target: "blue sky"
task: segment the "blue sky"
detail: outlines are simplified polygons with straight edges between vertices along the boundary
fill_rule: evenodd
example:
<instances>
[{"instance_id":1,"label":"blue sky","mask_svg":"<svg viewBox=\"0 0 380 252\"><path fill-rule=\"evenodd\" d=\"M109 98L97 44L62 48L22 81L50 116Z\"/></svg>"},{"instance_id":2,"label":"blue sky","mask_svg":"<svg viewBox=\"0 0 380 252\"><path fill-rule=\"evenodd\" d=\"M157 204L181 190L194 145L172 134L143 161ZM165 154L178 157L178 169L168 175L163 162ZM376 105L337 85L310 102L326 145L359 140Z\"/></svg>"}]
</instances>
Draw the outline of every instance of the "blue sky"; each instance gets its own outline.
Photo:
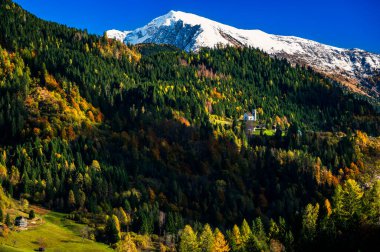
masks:
<instances>
[{"instance_id":1,"label":"blue sky","mask_svg":"<svg viewBox=\"0 0 380 252\"><path fill-rule=\"evenodd\" d=\"M374 52L380 53L380 0L280 0L199 0L112 0L105 1L91 0L14 0L27 10L41 18L79 28L87 28L89 32L100 34L109 29L130 30L143 26L154 18L167 13L171 10L179 10L196 14L239 28L248 29L259 29L269 33L281 35L293 35L344 48L359 48Z\"/></svg>"}]
</instances>

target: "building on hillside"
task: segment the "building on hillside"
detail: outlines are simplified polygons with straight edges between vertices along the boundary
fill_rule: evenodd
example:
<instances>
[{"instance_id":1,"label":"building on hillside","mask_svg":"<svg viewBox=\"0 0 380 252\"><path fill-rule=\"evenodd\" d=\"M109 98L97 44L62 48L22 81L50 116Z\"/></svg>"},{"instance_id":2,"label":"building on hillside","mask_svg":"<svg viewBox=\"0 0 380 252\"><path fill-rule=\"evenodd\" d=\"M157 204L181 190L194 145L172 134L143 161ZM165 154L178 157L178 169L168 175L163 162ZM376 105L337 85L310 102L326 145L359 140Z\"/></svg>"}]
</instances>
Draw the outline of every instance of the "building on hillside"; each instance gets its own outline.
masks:
<instances>
[{"instance_id":1,"label":"building on hillside","mask_svg":"<svg viewBox=\"0 0 380 252\"><path fill-rule=\"evenodd\" d=\"M20 216L16 218L15 221L15 226L22 227L22 228L26 228L28 224L27 219L21 216Z\"/></svg>"},{"instance_id":2,"label":"building on hillside","mask_svg":"<svg viewBox=\"0 0 380 252\"><path fill-rule=\"evenodd\" d=\"M253 113L249 112L245 113L244 116L244 121L257 121L257 112L255 108L252 112Z\"/></svg>"},{"instance_id":3,"label":"building on hillside","mask_svg":"<svg viewBox=\"0 0 380 252\"><path fill-rule=\"evenodd\" d=\"M257 120L257 113L256 109L253 109L251 114L251 112L244 113L243 120L245 124L245 131L247 136L252 135L255 130L256 130Z\"/></svg>"}]
</instances>

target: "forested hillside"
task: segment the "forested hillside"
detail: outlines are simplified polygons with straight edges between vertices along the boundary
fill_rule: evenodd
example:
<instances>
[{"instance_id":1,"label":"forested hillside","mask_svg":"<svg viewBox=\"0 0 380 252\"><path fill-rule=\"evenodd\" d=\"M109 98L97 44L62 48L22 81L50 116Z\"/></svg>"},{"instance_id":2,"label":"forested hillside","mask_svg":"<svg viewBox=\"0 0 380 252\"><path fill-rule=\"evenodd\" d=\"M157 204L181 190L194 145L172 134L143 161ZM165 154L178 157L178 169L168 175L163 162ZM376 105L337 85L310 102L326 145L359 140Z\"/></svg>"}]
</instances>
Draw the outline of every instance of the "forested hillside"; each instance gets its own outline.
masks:
<instances>
[{"instance_id":1,"label":"forested hillside","mask_svg":"<svg viewBox=\"0 0 380 252\"><path fill-rule=\"evenodd\" d=\"M71 218L81 223L88 224L95 239L127 251L133 248L166 249L185 251L271 251L304 251L318 248L364 250L370 248L379 234L380 200L379 174L380 132L380 117L373 105L350 94L344 94L337 84L308 69L274 58L254 48L226 48L204 49L197 53L187 53L170 46L145 45L127 46L119 42L39 19L25 11L9 0L1 0L0 9L0 184L9 198L22 199L61 212L69 213ZM261 124L274 133L247 135L242 116L255 108ZM3 213L7 213L7 206L0 204Z\"/></svg>"}]
</instances>

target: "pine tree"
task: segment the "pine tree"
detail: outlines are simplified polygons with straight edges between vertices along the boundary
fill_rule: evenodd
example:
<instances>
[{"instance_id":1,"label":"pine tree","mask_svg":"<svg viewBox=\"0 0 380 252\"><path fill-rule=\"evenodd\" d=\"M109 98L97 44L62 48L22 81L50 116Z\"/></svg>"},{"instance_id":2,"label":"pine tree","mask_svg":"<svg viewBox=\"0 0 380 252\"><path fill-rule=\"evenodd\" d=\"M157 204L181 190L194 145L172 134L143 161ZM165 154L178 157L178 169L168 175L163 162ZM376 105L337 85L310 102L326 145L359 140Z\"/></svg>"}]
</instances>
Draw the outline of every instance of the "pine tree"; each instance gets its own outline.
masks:
<instances>
[{"instance_id":1,"label":"pine tree","mask_svg":"<svg viewBox=\"0 0 380 252\"><path fill-rule=\"evenodd\" d=\"M120 239L120 233L117 228L117 223L116 225L115 220L113 217L109 217L111 218L108 218L105 230L106 237L108 242L112 244L113 244L117 243Z\"/></svg>"},{"instance_id":2,"label":"pine tree","mask_svg":"<svg viewBox=\"0 0 380 252\"><path fill-rule=\"evenodd\" d=\"M6 216L5 220L5 224L9 227L12 225L9 213L7 213Z\"/></svg>"},{"instance_id":3,"label":"pine tree","mask_svg":"<svg viewBox=\"0 0 380 252\"><path fill-rule=\"evenodd\" d=\"M265 239L266 235L264 228L264 226L262 222L260 217L259 217L252 223L254 224L252 230L255 236L256 236L260 239Z\"/></svg>"},{"instance_id":4,"label":"pine tree","mask_svg":"<svg viewBox=\"0 0 380 252\"><path fill-rule=\"evenodd\" d=\"M29 219L31 219L31 220L35 218L35 214L34 210L30 210L29 215Z\"/></svg>"},{"instance_id":5,"label":"pine tree","mask_svg":"<svg viewBox=\"0 0 380 252\"><path fill-rule=\"evenodd\" d=\"M171 234L176 234L179 229L183 227L183 219L181 215L177 213L169 212L167 216L166 227L166 231Z\"/></svg>"},{"instance_id":6,"label":"pine tree","mask_svg":"<svg viewBox=\"0 0 380 252\"><path fill-rule=\"evenodd\" d=\"M294 238L293 233L289 230L290 231L286 232L284 240L285 248L286 246L287 251L291 251L294 250Z\"/></svg>"},{"instance_id":7,"label":"pine tree","mask_svg":"<svg viewBox=\"0 0 380 252\"><path fill-rule=\"evenodd\" d=\"M76 203L76 202L73 190L70 190L69 193L68 197L68 201L69 207L73 209L75 207Z\"/></svg>"},{"instance_id":8,"label":"pine tree","mask_svg":"<svg viewBox=\"0 0 380 252\"><path fill-rule=\"evenodd\" d=\"M81 209L83 209L84 208L86 200L86 196L84 192L81 190L79 190L78 195L78 201L77 199L80 210Z\"/></svg>"},{"instance_id":9,"label":"pine tree","mask_svg":"<svg viewBox=\"0 0 380 252\"><path fill-rule=\"evenodd\" d=\"M0 222L3 223L4 217L3 211L1 207L0 208Z\"/></svg>"},{"instance_id":10,"label":"pine tree","mask_svg":"<svg viewBox=\"0 0 380 252\"><path fill-rule=\"evenodd\" d=\"M154 220L151 214L151 213L143 211L142 211L140 216L141 220L140 233L143 234L152 234L154 230Z\"/></svg>"},{"instance_id":11,"label":"pine tree","mask_svg":"<svg viewBox=\"0 0 380 252\"><path fill-rule=\"evenodd\" d=\"M280 229L276 222L272 219L270 220L269 231L269 238L274 239L279 239L280 235Z\"/></svg>"},{"instance_id":12,"label":"pine tree","mask_svg":"<svg viewBox=\"0 0 380 252\"><path fill-rule=\"evenodd\" d=\"M289 230L288 230L285 219L281 217L279 217L278 232L278 237L277 239L283 243L285 245L286 251L293 251L294 247L293 249L294 238L292 232Z\"/></svg>"}]
</instances>

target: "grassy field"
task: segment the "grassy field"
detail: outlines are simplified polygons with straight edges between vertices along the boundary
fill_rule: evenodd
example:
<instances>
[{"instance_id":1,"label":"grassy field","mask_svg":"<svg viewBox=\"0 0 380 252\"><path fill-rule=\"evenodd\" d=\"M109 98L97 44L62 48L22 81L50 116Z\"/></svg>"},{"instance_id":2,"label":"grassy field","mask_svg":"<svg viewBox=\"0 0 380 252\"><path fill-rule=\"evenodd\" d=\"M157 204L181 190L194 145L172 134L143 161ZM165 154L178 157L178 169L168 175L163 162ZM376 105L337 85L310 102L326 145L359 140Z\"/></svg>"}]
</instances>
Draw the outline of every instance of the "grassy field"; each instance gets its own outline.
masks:
<instances>
[{"instance_id":1,"label":"grassy field","mask_svg":"<svg viewBox=\"0 0 380 252\"><path fill-rule=\"evenodd\" d=\"M274 130L264 130L263 133L263 135L272 136L274 136L276 131ZM257 131L253 131L253 135L260 135L260 130L255 130Z\"/></svg>"},{"instance_id":2,"label":"grassy field","mask_svg":"<svg viewBox=\"0 0 380 252\"><path fill-rule=\"evenodd\" d=\"M85 226L66 219L64 214L53 212L48 212L37 217L42 217L42 222L38 221L36 225L27 228L29 230L21 231L12 231L7 238L0 237L0 252L10 252L33 251L39 248L41 243L44 243L46 247L46 251L52 251L56 252L61 251L91 251L95 252L99 251L114 251L105 244L95 242L87 239L82 239L80 233Z\"/></svg>"}]
</instances>

